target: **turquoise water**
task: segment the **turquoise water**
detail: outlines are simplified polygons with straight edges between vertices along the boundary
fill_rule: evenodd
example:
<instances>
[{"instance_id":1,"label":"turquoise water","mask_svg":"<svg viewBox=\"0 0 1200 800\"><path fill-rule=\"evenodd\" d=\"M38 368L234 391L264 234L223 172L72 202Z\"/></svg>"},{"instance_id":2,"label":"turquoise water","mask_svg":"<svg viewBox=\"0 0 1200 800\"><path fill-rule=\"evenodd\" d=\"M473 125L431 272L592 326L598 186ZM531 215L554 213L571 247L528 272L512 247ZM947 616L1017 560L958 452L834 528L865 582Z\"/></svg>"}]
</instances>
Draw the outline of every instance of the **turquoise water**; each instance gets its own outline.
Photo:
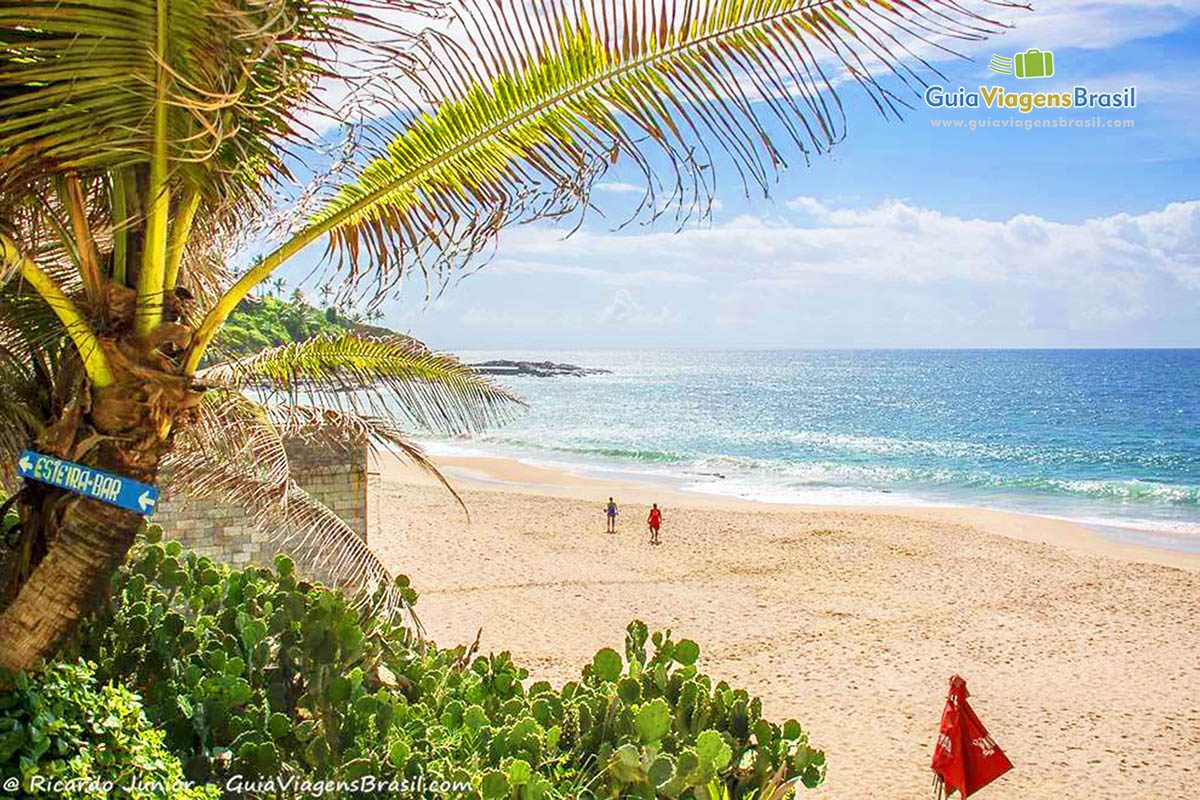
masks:
<instances>
[{"instance_id":1,"label":"turquoise water","mask_svg":"<svg viewBox=\"0 0 1200 800\"><path fill-rule=\"evenodd\" d=\"M598 474L631 474L694 491L794 503L954 504L1009 509L1078 520L1119 535L1187 549L1200 549L1200 350L1084 351L775 351L734 352L590 350L578 352L467 352L466 359L509 358L548 359L613 370L613 374L574 378L505 378L501 381L530 401L530 409L505 428L472 439L433 443L435 450L491 453Z\"/></svg>"}]
</instances>

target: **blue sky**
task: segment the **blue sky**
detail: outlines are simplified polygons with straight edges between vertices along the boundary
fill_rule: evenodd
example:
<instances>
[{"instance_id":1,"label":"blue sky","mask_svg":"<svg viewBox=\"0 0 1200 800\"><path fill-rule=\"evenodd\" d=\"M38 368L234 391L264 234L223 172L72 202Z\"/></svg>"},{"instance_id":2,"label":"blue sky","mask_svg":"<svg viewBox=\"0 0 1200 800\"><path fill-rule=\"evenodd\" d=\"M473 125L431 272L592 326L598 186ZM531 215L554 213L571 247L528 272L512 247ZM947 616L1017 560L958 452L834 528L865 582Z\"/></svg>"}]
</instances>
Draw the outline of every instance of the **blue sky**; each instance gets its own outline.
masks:
<instances>
[{"instance_id":1,"label":"blue sky","mask_svg":"<svg viewBox=\"0 0 1200 800\"><path fill-rule=\"evenodd\" d=\"M384 303L385 323L443 349L630 347L1077 347L1200 346L1200 19L1200 6L1152 2L1067 2L1009 14L1017 28L970 51L973 60L938 61L947 90L997 83L1012 91L1064 91L1077 84L1107 91L1137 86L1137 109L1100 112L1102 118L1133 119L1133 129L934 129L932 119L1025 118L1012 110L932 110L916 97L902 122L883 120L854 86L840 89L849 120L846 140L805 168L798 157L768 199L746 198L732 174L724 173L712 222L675 234L670 225L611 230L621 208L640 199L619 169L605 178L595 197L611 220L593 217L570 239L563 228L526 226L503 233L491 263L428 305L417 295ZM1032 47L1055 52L1055 78L1025 82L986 70L992 52L1007 56ZM320 255L314 250L283 274L294 285ZM1062 116L1091 117L1095 112L1067 111ZM1028 115L1048 120L1059 111Z\"/></svg>"}]
</instances>

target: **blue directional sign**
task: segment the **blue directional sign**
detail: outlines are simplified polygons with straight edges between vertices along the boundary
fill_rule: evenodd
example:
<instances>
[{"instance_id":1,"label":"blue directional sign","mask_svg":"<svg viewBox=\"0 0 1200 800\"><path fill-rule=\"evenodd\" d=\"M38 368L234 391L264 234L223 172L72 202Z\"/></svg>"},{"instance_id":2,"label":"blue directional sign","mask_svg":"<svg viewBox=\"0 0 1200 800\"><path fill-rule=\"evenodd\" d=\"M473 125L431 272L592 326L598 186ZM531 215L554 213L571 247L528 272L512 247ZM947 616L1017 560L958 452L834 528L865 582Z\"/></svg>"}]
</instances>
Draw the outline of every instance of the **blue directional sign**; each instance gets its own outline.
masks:
<instances>
[{"instance_id":1,"label":"blue directional sign","mask_svg":"<svg viewBox=\"0 0 1200 800\"><path fill-rule=\"evenodd\" d=\"M27 450L22 452L18 461L18 471L23 477L62 488L75 493L127 509L148 516L153 513L158 499L158 490L154 487L125 477Z\"/></svg>"}]
</instances>

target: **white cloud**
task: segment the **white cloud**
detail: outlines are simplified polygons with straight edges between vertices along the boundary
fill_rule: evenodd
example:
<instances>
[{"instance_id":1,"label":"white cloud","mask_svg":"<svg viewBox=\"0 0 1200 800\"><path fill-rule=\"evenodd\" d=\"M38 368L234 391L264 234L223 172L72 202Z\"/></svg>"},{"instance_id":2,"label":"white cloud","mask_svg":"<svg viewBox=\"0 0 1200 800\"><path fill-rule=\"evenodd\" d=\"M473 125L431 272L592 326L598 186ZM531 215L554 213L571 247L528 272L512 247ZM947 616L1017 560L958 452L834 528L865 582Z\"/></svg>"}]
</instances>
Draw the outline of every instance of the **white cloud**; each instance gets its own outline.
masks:
<instances>
[{"instance_id":1,"label":"white cloud","mask_svg":"<svg viewBox=\"0 0 1200 800\"><path fill-rule=\"evenodd\" d=\"M517 259L501 258L489 265L489 272L503 274L545 274L580 277L603 285L616 286L692 286L705 283L705 278L683 272L650 269L624 271Z\"/></svg>"},{"instance_id":2,"label":"white cloud","mask_svg":"<svg viewBox=\"0 0 1200 800\"><path fill-rule=\"evenodd\" d=\"M1126 42L1165 34L1183 27L1198 16L1198 8L1170 0L1108 0L1102 3L1091 0L1061 0L1057 2L1039 4L1033 12L996 10L993 15L1016 26L1013 31L976 48L977 52L1001 47L1016 48L1037 47L1053 51L1058 48L1104 49Z\"/></svg>"},{"instance_id":3,"label":"white cloud","mask_svg":"<svg viewBox=\"0 0 1200 800\"><path fill-rule=\"evenodd\" d=\"M677 324L681 319L681 315L665 306L657 310L648 308L640 303L628 289L621 288L616 291L610 303L599 311L598 318L602 324L625 327L659 326Z\"/></svg>"},{"instance_id":4,"label":"white cloud","mask_svg":"<svg viewBox=\"0 0 1200 800\"><path fill-rule=\"evenodd\" d=\"M529 227L505 239L505 251L515 259L551 263L569 260L578 276L591 281L609 265L653 265L654 271L669 275L686 269L696 282L669 288L678 295L669 308L651 309L623 286L600 313L600 322L627 326L673 323L683 318L675 309L686 309L693 327L704 324L692 316L705 309L708 330L758 331L760 335L782 335L787 328L764 322L772 314L803 322L806 330L845 331L852 314L860 327L883 315L905 330L951 325L960 332L944 343L969 341L970 332L986 326L994 342L1024 341L1016 331L1118 331L1172 314L1177 335L1192 336L1185 297L1200 290L1200 200L1181 202L1140 214L1123 213L1076 222L1058 222L1027 213L997 220L951 215L906 201L891 200L863 207L837 206L831 201L803 197L792 200L787 217L743 216L706 229L635 234L582 231L565 241L557 232ZM942 341L929 332L923 343Z\"/></svg>"},{"instance_id":5,"label":"white cloud","mask_svg":"<svg viewBox=\"0 0 1200 800\"><path fill-rule=\"evenodd\" d=\"M636 193L641 194L645 192L645 187L639 186L629 183L615 181L611 182L605 182L596 184L595 189L612 193Z\"/></svg>"},{"instance_id":6,"label":"white cloud","mask_svg":"<svg viewBox=\"0 0 1200 800\"><path fill-rule=\"evenodd\" d=\"M470 307L457 317L463 325L484 328L494 328L498 330L510 331L514 329L576 329L583 326L584 321L579 315L568 312L550 310L539 308L532 310L516 310L505 308L494 308L475 305Z\"/></svg>"},{"instance_id":7,"label":"white cloud","mask_svg":"<svg viewBox=\"0 0 1200 800\"><path fill-rule=\"evenodd\" d=\"M828 210L825 204L815 198L806 196L800 196L786 203L787 207L797 211L805 212L817 216L821 216L826 214Z\"/></svg>"},{"instance_id":8,"label":"white cloud","mask_svg":"<svg viewBox=\"0 0 1200 800\"><path fill-rule=\"evenodd\" d=\"M569 258L576 263L655 264L655 275L684 267L698 280L708 274L773 285L802 284L816 275L861 277L901 283L920 283L954 281L1019 283L1047 287L1069 287L1077 283L1130 285L1156 277L1174 279L1182 289L1200 289L1200 201L1173 203L1158 211L1138 215L1122 214L1075 223L1063 223L1024 213L1005 220L958 217L893 199L867 208L830 208L814 198L800 197L787 205L804 213L803 224L789 219L742 216L706 229L632 235L583 231L565 240L550 230L529 228L509 237L504 246L507 253Z\"/></svg>"}]
</instances>

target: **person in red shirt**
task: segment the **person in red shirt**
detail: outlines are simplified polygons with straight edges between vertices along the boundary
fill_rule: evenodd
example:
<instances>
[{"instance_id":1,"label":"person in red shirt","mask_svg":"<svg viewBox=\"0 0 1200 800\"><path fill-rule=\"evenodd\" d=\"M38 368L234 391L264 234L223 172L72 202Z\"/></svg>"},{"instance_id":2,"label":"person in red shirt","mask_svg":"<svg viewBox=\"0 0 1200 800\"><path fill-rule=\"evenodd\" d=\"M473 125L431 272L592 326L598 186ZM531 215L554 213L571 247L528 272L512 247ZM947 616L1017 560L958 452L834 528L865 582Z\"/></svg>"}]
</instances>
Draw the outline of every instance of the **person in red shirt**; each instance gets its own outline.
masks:
<instances>
[{"instance_id":1,"label":"person in red shirt","mask_svg":"<svg viewBox=\"0 0 1200 800\"><path fill-rule=\"evenodd\" d=\"M657 504L653 504L652 509L650 510L647 522L651 535L651 544L660 544L659 533L661 522L661 511L658 509Z\"/></svg>"}]
</instances>

